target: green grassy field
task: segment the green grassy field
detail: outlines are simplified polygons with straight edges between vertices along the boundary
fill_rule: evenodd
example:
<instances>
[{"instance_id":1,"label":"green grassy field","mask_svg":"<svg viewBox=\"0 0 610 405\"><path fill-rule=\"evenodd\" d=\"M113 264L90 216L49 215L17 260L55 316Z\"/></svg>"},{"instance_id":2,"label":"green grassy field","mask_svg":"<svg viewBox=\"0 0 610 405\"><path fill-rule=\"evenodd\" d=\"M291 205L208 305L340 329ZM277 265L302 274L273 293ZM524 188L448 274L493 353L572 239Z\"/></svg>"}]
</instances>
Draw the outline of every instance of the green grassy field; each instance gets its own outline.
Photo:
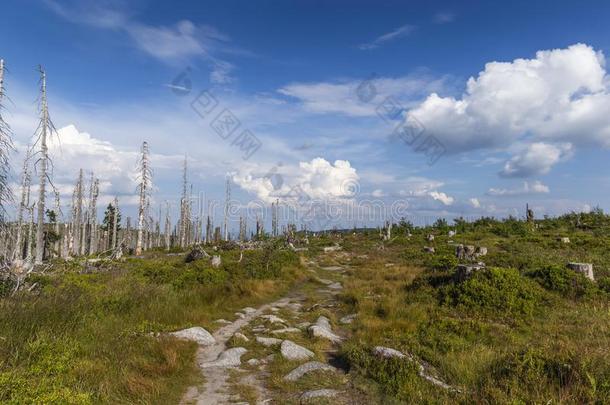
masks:
<instances>
[{"instance_id":1,"label":"green grassy field","mask_svg":"<svg viewBox=\"0 0 610 405\"><path fill-rule=\"evenodd\" d=\"M183 257L151 252L146 258L104 263L88 268L76 263L56 263L46 274L31 276L36 289L0 299L0 403L177 403L183 392L200 377L194 363L195 344L150 335L196 325L215 330L215 318L231 318L235 310L272 301L309 279L301 293L318 288L301 263L314 258L319 265L343 265L347 270L336 312L308 312L309 322L324 313L337 325L337 316L358 313L355 323L345 327L348 336L338 356L349 367L349 374L335 377L366 393L365 399L379 403L610 403L610 218L598 212L537 221L532 225L521 221L482 219L473 223L459 221L451 228L442 222L425 229L411 229L412 236L406 237L406 225L395 227L393 240L381 241L376 231L327 235L311 239L309 251L298 254L271 245L263 250L245 252L240 263L238 250L221 251L223 266L214 270L206 259L185 265ZM455 243L488 247L488 254L480 259L488 266L465 281L455 281ZM444 391L421 378L412 362L375 357L370 350L377 345L398 349L428 363L440 378L460 391ZM281 360L271 364L267 388L281 393L325 384L324 378L309 377L297 385L284 383L281 378L294 364ZM568 261L594 263L595 283L564 267ZM308 339L317 358L323 359L329 344ZM267 353L250 342L245 360ZM330 255L322 253L322 247L339 243L344 250ZM248 386L242 386L242 398L254 398ZM425 253L423 246L434 246L435 254ZM457 229L457 234L449 239L448 229ZM570 237L570 244L558 241L559 237ZM428 233L436 235L433 242L426 241Z\"/></svg>"},{"instance_id":2,"label":"green grassy field","mask_svg":"<svg viewBox=\"0 0 610 405\"><path fill-rule=\"evenodd\" d=\"M229 316L245 306L265 302L287 291L297 278L298 257L292 253L271 249L267 251L246 252L241 263L237 263L239 251L222 252L223 266L218 269L211 268L207 260L184 264L184 257L150 254L146 259L130 259L122 263L103 264L82 274L83 265L56 263L48 275L38 275L29 280L41 286L32 293L23 293L0 301L0 403L177 403L186 387L200 376L193 362L196 344L151 336L151 332L171 331L191 326L202 326L211 331L219 326L212 321Z\"/></svg>"}]
</instances>

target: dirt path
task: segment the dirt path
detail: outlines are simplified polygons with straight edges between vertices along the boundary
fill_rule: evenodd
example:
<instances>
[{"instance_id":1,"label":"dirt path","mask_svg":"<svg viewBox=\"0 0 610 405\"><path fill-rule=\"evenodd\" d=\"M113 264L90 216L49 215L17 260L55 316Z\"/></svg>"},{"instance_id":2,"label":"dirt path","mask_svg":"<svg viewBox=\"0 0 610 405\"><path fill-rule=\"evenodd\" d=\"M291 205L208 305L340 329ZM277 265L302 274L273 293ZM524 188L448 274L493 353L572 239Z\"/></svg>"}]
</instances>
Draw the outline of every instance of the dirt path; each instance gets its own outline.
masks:
<instances>
[{"instance_id":1,"label":"dirt path","mask_svg":"<svg viewBox=\"0 0 610 405\"><path fill-rule=\"evenodd\" d=\"M270 316L287 307L296 313L303 298L303 294L300 288L279 300L260 306L256 309L244 309L238 319L222 327L212 334L217 342L210 346L200 347L196 355L197 361L205 381L201 387L194 386L189 388L181 400L181 404L217 405L228 404L272 404L271 395L265 383L269 376L263 364L256 370L246 367L246 369L241 368L240 353L235 356L228 356L239 350L235 348L227 349L227 344L234 334L248 328L253 321L265 316ZM249 386L255 393L257 400L248 402L231 392L232 384L236 382L231 380L231 375L239 371L239 384ZM333 299L336 292L325 280L315 294L320 302L328 302L329 298ZM281 340L289 337L274 334L280 326L285 327L294 327L286 322L275 324L275 330L266 330L265 334ZM319 279L321 276L315 263L310 263L307 269ZM224 364L227 357L237 357L234 363ZM330 272L323 270L327 277ZM300 312L296 317L300 317Z\"/></svg>"}]
</instances>

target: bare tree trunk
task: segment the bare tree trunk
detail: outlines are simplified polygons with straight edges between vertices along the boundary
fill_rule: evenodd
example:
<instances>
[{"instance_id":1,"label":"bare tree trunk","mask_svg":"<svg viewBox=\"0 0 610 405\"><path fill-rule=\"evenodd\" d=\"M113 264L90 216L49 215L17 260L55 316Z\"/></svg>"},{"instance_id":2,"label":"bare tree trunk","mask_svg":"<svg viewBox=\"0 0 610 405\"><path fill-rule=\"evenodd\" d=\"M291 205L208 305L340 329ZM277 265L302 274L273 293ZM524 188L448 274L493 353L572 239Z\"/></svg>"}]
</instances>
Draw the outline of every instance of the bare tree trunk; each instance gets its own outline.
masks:
<instances>
[{"instance_id":1,"label":"bare tree trunk","mask_svg":"<svg viewBox=\"0 0 610 405\"><path fill-rule=\"evenodd\" d=\"M42 264L44 257L44 226L45 204L47 175L48 156L47 137L52 127L49 116L48 109L46 87L46 74L40 66L41 82L41 108L40 135L39 141L40 149L39 164L40 162L39 193L37 212L36 245L36 251L35 264Z\"/></svg>"},{"instance_id":2,"label":"bare tree trunk","mask_svg":"<svg viewBox=\"0 0 610 405\"><path fill-rule=\"evenodd\" d=\"M24 212L28 209L30 197L31 176L30 169L31 150L28 144L21 175L21 199L18 211L16 244L13 258L23 259L23 255L24 251L23 246L23 228Z\"/></svg>"},{"instance_id":3,"label":"bare tree trunk","mask_svg":"<svg viewBox=\"0 0 610 405\"><path fill-rule=\"evenodd\" d=\"M113 202L114 210L113 220L112 227L112 233L111 244L110 249L113 250L117 248L117 242L118 236L117 232L118 228L118 218L119 212L118 199L119 198L115 197Z\"/></svg>"},{"instance_id":4,"label":"bare tree trunk","mask_svg":"<svg viewBox=\"0 0 610 405\"><path fill-rule=\"evenodd\" d=\"M137 255L141 255L142 253L144 238L145 216L146 212L147 198L149 191L152 174L149 161L149 155L148 144L145 140L142 145L141 152L139 178L140 176L139 193L139 198L138 225L136 246L135 253Z\"/></svg>"},{"instance_id":5,"label":"bare tree trunk","mask_svg":"<svg viewBox=\"0 0 610 405\"><path fill-rule=\"evenodd\" d=\"M170 211L169 202L166 201L166 208L165 223L164 228L165 236L164 234L165 240L165 249L169 251L171 247L171 238L171 226Z\"/></svg>"},{"instance_id":6,"label":"bare tree trunk","mask_svg":"<svg viewBox=\"0 0 610 405\"><path fill-rule=\"evenodd\" d=\"M228 242L229 238L228 225L228 220L230 209L231 190L230 187L230 178L227 176L226 182L225 199L224 219L223 232L223 239Z\"/></svg>"}]
</instances>

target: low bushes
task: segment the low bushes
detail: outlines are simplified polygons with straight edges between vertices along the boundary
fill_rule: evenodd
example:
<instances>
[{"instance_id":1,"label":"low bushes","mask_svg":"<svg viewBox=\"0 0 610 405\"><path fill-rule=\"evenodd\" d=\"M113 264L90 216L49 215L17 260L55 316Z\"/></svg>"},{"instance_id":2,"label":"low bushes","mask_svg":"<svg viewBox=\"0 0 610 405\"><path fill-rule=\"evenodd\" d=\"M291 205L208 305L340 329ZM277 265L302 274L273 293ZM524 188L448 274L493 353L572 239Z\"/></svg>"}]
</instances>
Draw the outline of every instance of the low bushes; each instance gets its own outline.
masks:
<instances>
[{"instance_id":1,"label":"low bushes","mask_svg":"<svg viewBox=\"0 0 610 405\"><path fill-rule=\"evenodd\" d=\"M541 299L539 287L529 279L524 277L516 269L490 268L482 271L477 271L464 282L451 284L442 288L440 292L441 303L495 315L508 316L514 315L521 316L531 316Z\"/></svg>"}]
</instances>

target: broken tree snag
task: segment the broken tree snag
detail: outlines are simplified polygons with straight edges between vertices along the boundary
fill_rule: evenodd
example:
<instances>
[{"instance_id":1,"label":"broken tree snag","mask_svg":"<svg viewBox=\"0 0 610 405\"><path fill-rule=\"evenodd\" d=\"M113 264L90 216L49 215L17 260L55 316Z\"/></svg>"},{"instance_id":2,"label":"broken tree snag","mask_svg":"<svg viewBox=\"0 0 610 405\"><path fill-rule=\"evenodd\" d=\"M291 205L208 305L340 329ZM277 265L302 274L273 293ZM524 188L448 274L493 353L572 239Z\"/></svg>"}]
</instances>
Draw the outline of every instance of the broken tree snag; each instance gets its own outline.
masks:
<instances>
[{"instance_id":1,"label":"broken tree snag","mask_svg":"<svg viewBox=\"0 0 610 405\"><path fill-rule=\"evenodd\" d=\"M589 263L581 263L571 262L567 264L568 268L574 271L582 274L586 277L592 281L595 281L594 277L593 268L593 264Z\"/></svg>"},{"instance_id":2,"label":"broken tree snag","mask_svg":"<svg viewBox=\"0 0 610 405\"><path fill-rule=\"evenodd\" d=\"M144 233L146 222L146 215L148 199L148 195L150 191L152 174L149 159L149 152L148 143L144 141L141 148L141 155L139 163L139 172L138 174L140 182L138 187L139 191L139 206L138 213L137 236L135 254L141 256L144 244Z\"/></svg>"},{"instance_id":3,"label":"broken tree snag","mask_svg":"<svg viewBox=\"0 0 610 405\"><path fill-rule=\"evenodd\" d=\"M41 86L40 93L40 119L37 136L37 140L35 145L39 146L38 156L39 172L39 196L37 204L36 246L35 263L42 264L44 257L44 249L45 245L44 230L45 201L46 193L46 186L48 178L48 165L49 161L47 141L54 128L49 116L47 99L46 74L41 65L39 68Z\"/></svg>"}]
</instances>

